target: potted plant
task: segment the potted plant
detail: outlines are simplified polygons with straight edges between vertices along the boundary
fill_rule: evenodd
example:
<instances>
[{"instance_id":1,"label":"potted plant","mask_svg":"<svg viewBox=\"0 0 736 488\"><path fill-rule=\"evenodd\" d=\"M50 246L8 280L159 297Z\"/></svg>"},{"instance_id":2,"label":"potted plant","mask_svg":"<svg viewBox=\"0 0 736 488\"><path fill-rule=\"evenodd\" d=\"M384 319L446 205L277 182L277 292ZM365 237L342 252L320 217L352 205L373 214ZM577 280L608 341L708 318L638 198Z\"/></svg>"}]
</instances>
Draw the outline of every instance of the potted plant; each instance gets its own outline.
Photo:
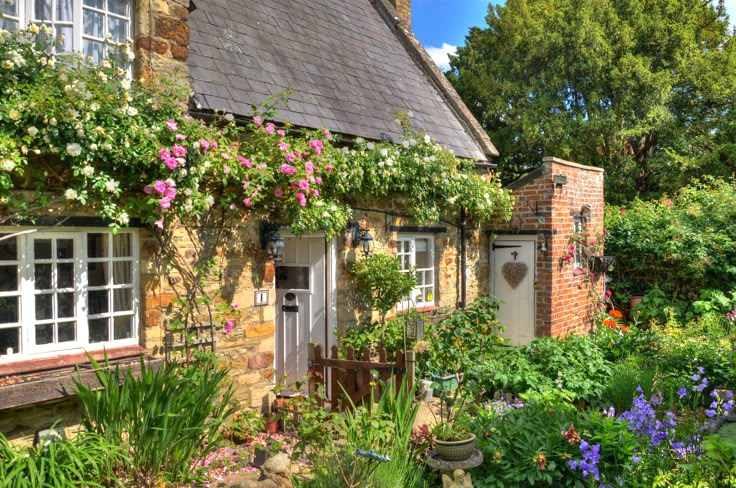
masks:
<instances>
[{"instance_id":1,"label":"potted plant","mask_svg":"<svg viewBox=\"0 0 736 488\"><path fill-rule=\"evenodd\" d=\"M440 396L440 413L439 418L432 430L435 448L438 456L443 460L453 462L463 461L471 457L475 450L476 437L470 430L470 417L463 409L465 402L464 397L458 406L457 399L461 398L460 393L462 383L458 375L458 386L454 391L452 396L446 396L443 392Z\"/></svg>"}]
</instances>

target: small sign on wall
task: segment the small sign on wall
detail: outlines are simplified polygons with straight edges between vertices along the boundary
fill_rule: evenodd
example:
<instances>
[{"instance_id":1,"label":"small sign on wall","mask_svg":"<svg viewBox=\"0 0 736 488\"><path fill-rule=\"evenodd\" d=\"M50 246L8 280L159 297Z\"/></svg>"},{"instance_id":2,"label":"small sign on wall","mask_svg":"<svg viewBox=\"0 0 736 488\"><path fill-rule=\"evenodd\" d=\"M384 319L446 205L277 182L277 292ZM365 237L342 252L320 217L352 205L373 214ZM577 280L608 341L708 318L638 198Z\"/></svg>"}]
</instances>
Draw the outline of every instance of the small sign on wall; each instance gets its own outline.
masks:
<instances>
[{"instance_id":1,"label":"small sign on wall","mask_svg":"<svg viewBox=\"0 0 736 488\"><path fill-rule=\"evenodd\" d=\"M268 290L256 290L254 300L254 306L264 306L268 304L269 300L269 294Z\"/></svg>"}]
</instances>

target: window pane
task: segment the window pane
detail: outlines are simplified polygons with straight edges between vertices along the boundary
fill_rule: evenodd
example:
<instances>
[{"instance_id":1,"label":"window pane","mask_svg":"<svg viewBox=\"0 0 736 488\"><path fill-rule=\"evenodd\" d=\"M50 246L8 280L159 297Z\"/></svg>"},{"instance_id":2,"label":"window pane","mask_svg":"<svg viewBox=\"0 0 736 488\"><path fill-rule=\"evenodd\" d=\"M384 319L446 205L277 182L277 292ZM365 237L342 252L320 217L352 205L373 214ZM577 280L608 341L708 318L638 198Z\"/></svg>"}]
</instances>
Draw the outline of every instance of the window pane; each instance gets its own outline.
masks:
<instances>
[{"instance_id":1,"label":"window pane","mask_svg":"<svg viewBox=\"0 0 736 488\"><path fill-rule=\"evenodd\" d=\"M13 328L9 329L0 329L0 356L19 353L20 337L20 328Z\"/></svg>"},{"instance_id":2,"label":"window pane","mask_svg":"<svg viewBox=\"0 0 736 488\"><path fill-rule=\"evenodd\" d=\"M35 340L36 344L41 345L46 344L53 343L53 324L37 324L35 328Z\"/></svg>"},{"instance_id":3,"label":"window pane","mask_svg":"<svg viewBox=\"0 0 736 488\"><path fill-rule=\"evenodd\" d=\"M88 286L103 286L108 284L109 277L108 270L108 263L101 262L97 263L88 263Z\"/></svg>"},{"instance_id":4,"label":"window pane","mask_svg":"<svg viewBox=\"0 0 736 488\"><path fill-rule=\"evenodd\" d=\"M0 297L0 323L4 324L11 323L17 323L19 320L19 297Z\"/></svg>"},{"instance_id":5,"label":"window pane","mask_svg":"<svg viewBox=\"0 0 736 488\"><path fill-rule=\"evenodd\" d=\"M70 259L74 258L74 241L71 239L57 239L57 259Z\"/></svg>"},{"instance_id":6,"label":"window pane","mask_svg":"<svg viewBox=\"0 0 736 488\"><path fill-rule=\"evenodd\" d=\"M114 305L113 309L115 312L120 311L128 311L132 310L132 304L133 298L131 289L117 289L113 291L113 297Z\"/></svg>"},{"instance_id":7,"label":"window pane","mask_svg":"<svg viewBox=\"0 0 736 488\"><path fill-rule=\"evenodd\" d=\"M74 263L58 263L57 266L57 288L74 288Z\"/></svg>"},{"instance_id":8,"label":"window pane","mask_svg":"<svg viewBox=\"0 0 736 488\"><path fill-rule=\"evenodd\" d=\"M52 20L51 15L51 0L35 0L35 18L38 20Z\"/></svg>"},{"instance_id":9,"label":"window pane","mask_svg":"<svg viewBox=\"0 0 736 488\"><path fill-rule=\"evenodd\" d=\"M5 15L8 15L16 17L18 15L17 8L17 4L19 0L12 0L8 1L0 1L0 12Z\"/></svg>"},{"instance_id":10,"label":"window pane","mask_svg":"<svg viewBox=\"0 0 736 488\"><path fill-rule=\"evenodd\" d=\"M83 44L83 51L86 56L91 56L94 62L98 64L102 62L103 56L103 44L100 42L84 39Z\"/></svg>"},{"instance_id":11,"label":"window pane","mask_svg":"<svg viewBox=\"0 0 736 488\"><path fill-rule=\"evenodd\" d=\"M73 27L59 26L56 28L57 44L57 50L64 52L73 52Z\"/></svg>"},{"instance_id":12,"label":"window pane","mask_svg":"<svg viewBox=\"0 0 736 488\"><path fill-rule=\"evenodd\" d=\"M108 10L113 13L121 15L126 16L128 15L126 7L130 0L108 0Z\"/></svg>"},{"instance_id":13,"label":"window pane","mask_svg":"<svg viewBox=\"0 0 736 488\"><path fill-rule=\"evenodd\" d=\"M113 41L120 42L125 42L128 36L127 33L127 26L128 22L124 20L113 17L108 17L108 33L111 37Z\"/></svg>"},{"instance_id":14,"label":"window pane","mask_svg":"<svg viewBox=\"0 0 736 488\"><path fill-rule=\"evenodd\" d=\"M113 237L113 257L128 257L132 256L131 249L131 233L121 233Z\"/></svg>"},{"instance_id":15,"label":"window pane","mask_svg":"<svg viewBox=\"0 0 736 488\"><path fill-rule=\"evenodd\" d=\"M57 311L58 309L57 317L62 318L75 317L75 309L74 305L75 299L75 295L72 291L72 293L59 293L57 296Z\"/></svg>"},{"instance_id":16,"label":"window pane","mask_svg":"<svg viewBox=\"0 0 736 488\"><path fill-rule=\"evenodd\" d=\"M84 0L84 5L94 7L94 8L103 9L104 5L104 0Z\"/></svg>"},{"instance_id":17,"label":"window pane","mask_svg":"<svg viewBox=\"0 0 736 488\"><path fill-rule=\"evenodd\" d=\"M64 322L58 324L58 330L57 328L58 338L58 342L65 342L74 341L76 337L75 331L76 327L75 328L76 322Z\"/></svg>"},{"instance_id":18,"label":"window pane","mask_svg":"<svg viewBox=\"0 0 736 488\"><path fill-rule=\"evenodd\" d=\"M93 258L99 258L108 256L108 239L109 235L102 233L90 233L87 240L88 242L88 257Z\"/></svg>"},{"instance_id":19,"label":"window pane","mask_svg":"<svg viewBox=\"0 0 736 488\"><path fill-rule=\"evenodd\" d=\"M51 275L52 273L52 264L36 264L34 273L35 285L35 290L44 290L51 289L52 285Z\"/></svg>"},{"instance_id":20,"label":"window pane","mask_svg":"<svg viewBox=\"0 0 736 488\"><path fill-rule=\"evenodd\" d=\"M132 284L132 262L128 261L123 262L113 262L113 280L114 284Z\"/></svg>"},{"instance_id":21,"label":"window pane","mask_svg":"<svg viewBox=\"0 0 736 488\"><path fill-rule=\"evenodd\" d=\"M15 264L10 266L0 266L0 292L13 291L18 290L18 268Z\"/></svg>"},{"instance_id":22,"label":"window pane","mask_svg":"<svg viewBox=\"0 0 736 488\"><path fill-rule=\"evenodd\" d=\"M57 9L56 20L61 21L73 21L73 10L72 6L73 4L73 0L57 0Z\"/></svg>"},{"instance_id":23,"label":"window pane","mask_svg":"<svg viewBox=\"0 0 736 488\"><path fill-rule=\"evenodd\" d=\"M111 319L105 318L100 319L89 320L89 339L91 343L109 341L109 320Z\"/></svg>"},{"instance_id":24,"label":"window pane","mask_svg":"<svg viewBox=\"0 0 736 488\"><path fill-rule=\"evenodd\" d=\"M84 10L83 16L84 34L100 38L104 37L103 28L104 30L104 17L102 14L88 10Z\"/></svg>"},{"instance_id":25,"label":"window pane","mask_svg":"<svg viewBox=\"0 0 736 488\"><path fill-rule=\"evenodd\" d=\"M11 238L7 238L0 240L0 261L13 261L17 260L17 240L16 236ZM0 234L0 238L7 236L9 234Z\"/></svg>"},{"instance_id":26,"label":"window pane","mask_svg":"<svg viewBox=\"0 0 736 488\"><path fill-rule=\"evenodd\" d=\"M34 258L38 260L39 259L51 259L51 239L34 239Z\"/></svg>"},{"instance_id":27,"label":"window pane","mask_svg":"<svg viewBox=\"0 0 736 488\"><path fill-rule=\"evenodd\" d=\"M18 28L18 22L7 18L0 18L0 29L6 30L12 32L17 30Z\"/></svg>"},{"instance_id":28,"label":"window pane","mask_svg":"<svg viewBox=\"0 0 736 488\"><path fill-rule=\"evenodd\" d=\"M107 313L109 311L108 294L108 290L97 290L93 291L88 291L88 304L89 314L91 315L103 313Z\"/></svg>"},{"instance_id":29,"label":"window pane","mask_svg":"<svg viewBox=\"0 0 736 488\"><path fill-rule=\"evenodd\" d=\"M131 316L122 316L114 318L114 339L116 340L128 338L132 337L131 330L132 326Z\"/></svg>"},{"instance_id":30,"label":"window pane","mask_svg":"<svg viewBox=\"0 0 736 488\"><path fill-rule=\"evenodd\" d=\"M36 320L47 320L53 318L53 294L44 294L42 295L35 295L35 310Z\"/></svg>"}]
</instances>

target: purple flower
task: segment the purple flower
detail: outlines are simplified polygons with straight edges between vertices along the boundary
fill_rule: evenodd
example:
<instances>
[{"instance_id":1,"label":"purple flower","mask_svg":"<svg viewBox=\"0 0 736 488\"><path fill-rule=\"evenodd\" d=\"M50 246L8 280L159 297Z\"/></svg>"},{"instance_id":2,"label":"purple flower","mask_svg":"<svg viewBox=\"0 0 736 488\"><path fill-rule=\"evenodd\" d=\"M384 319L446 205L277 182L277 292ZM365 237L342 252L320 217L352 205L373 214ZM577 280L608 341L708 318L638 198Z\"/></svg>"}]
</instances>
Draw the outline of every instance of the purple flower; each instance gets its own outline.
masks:
<instances>
[{"instance_id":1,"label":"purple flower","mask_svg":"<svg viewBox=\"0 0 736 488\"><path fill-rule=\"evenodd\" d=\"M687 394L687 389L684 387L682 387L678 389L678 395L680 399L684 398Z\"/></svg>"},{"instance_id":2,"label":"purple flower","mask_svg":"<svg viewBox=\"0 0 736 488\"><path fill-rule=\"evenodd\" d=\"M712 409L706 409L705 412L706 416L707 416L710 418L714 417L717 415L717 411Z\"/></svg>"},{"instance_id":3,"label":"purple flower","mask_svg":"<svg viewBox=\"0 0 736 488\"><path fill-rule=\"evenodd\" d=\"M640 458L636 454L632 456L632 463L634 464L638 464L640 462Z\"/></svg>"},{"instance_id":4,"label":"purple flower","mask_svg":"<svg viewBox=\"0 0 736 488\"><path fill-rule=\"evenodd\" d=\"M696 382L700 380L700 378L701 378L699 374L693 374L691 378L692 380L692 381Z\"/></svg>"},{"instance_id":5,"label":"purple flower","mask_svg":"<svg viewBox=\"0 0 736 488\"><path fill-rule=\"evenodd\" d=\"M704 370L705 371L703 367L698 365L697 370L699 374L704 374Z\"/></svg>"}]
</instances>

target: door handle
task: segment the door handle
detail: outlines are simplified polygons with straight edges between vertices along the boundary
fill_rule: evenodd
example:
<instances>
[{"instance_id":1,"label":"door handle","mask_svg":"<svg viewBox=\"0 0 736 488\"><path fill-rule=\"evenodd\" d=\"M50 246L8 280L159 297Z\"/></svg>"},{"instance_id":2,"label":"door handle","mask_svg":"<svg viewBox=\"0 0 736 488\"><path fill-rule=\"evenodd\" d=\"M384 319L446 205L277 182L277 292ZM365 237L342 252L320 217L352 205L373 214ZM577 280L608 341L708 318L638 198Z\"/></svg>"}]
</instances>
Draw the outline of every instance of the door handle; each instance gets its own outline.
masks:
<instances>
[{"instance_id":1,"label":"door handle","mask_svg":"<svg viewBox=\"0 0 736 488\"><path fill-rule=\"evenodd\" d=\"M282 311L285 312L297 312L300 310L299 309L298 305L282 305Z\"/></svg>"}]
</instances>

